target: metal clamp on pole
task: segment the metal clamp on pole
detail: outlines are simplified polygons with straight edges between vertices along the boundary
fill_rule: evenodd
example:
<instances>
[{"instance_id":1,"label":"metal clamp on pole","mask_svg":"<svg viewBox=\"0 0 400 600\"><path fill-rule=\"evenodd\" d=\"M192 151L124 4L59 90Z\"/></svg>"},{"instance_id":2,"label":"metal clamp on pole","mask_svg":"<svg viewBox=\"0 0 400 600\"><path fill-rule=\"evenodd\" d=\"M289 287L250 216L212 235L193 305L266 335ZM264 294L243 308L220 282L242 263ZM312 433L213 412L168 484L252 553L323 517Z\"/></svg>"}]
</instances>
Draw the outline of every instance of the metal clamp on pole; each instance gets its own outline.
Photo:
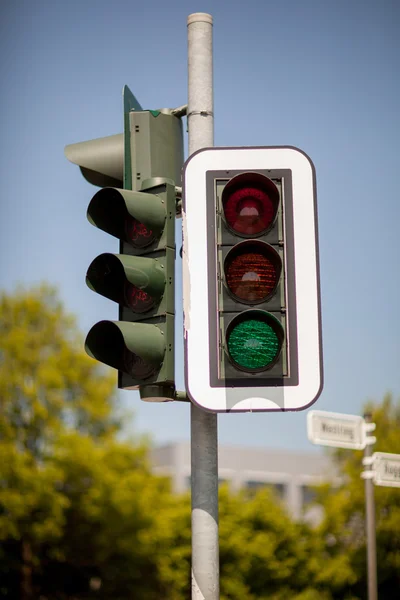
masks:
<instances>
[{"instance_id":1,"label":"metal clamp on pole","mask_svg":"<svg viewBox=\"0 0 400 600\"><path fill-rule=\"evenodd\" d=\"M361 476L362 479L366 480L370 480L374 478L374 472L372 471L363 471L360 476Z\"/></svg>"},{"instance_id":2,"label":"metal clamp on pole","mask_svg":"<svg viewBox=\"0 0 400 600\"><path fill-rule=\"evenodd\" d=\"M366 432L370 432L375 430L376 428L376 424L374 423L364 423L364 429Z\"/></svg>"}]
</instances>

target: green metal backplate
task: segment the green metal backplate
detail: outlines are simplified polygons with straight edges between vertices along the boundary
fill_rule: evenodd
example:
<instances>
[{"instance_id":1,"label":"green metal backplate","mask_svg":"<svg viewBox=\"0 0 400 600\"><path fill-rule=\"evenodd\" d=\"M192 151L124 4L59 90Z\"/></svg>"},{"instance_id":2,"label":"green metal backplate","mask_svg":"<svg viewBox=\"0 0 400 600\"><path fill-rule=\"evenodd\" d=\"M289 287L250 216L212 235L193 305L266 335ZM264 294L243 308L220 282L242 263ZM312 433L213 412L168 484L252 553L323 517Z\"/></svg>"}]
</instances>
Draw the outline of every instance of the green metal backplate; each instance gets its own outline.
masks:
<instances>
[{"instance_id":1,"label":"green metal backplate","mask_svg":"<svg viewBox=\"0 0 400 600\"><path fill-rule=\"evenodd\" d=\"M159 240L148 248L136 252L130 244L121 241L120 254L134 255L157 259L165 266L165 291L160 303L155 309L141 315L135 314L129 309L120 305L119 320L148 324L150 328L155 326L159 328L164 336L165 354L159 372L152 375L145 381L135 379L129 374L119 370L117 386L121 389L137 389L141 386L146 389L152 386L160 385L160 401L163 395L174 397L174 325L175 299L174 295L175 275L175 214L176 206L175 185L180 183L180 173L183 162L183 136L181 120L171 114L162 112L138 111L136 106L132 106L132 99L128 92L124 92L124 123L125 129L124 188L159 196L165 205L166 213L165 227ZM146 398L146 392L143 388L143 398ZM167 395L166 388L170 390Z\"/></svg>"},{"instance_id":2,"label":"green metal backplate","mask_svg":"<svg viewBox=\"0 0 400 600\"><path fill-rule=\"evenodd\" d=\"M142 111L143 109L127 85L125 85L123 89L123 98L124 120L124 155L125 159L124 161L123 184L124 189L132 189L132 169L130 143L131 134L130 136L130 121L129 116L132 111Z\"/></svg>"},{"instance_id":3,"label":"green metal backplate","mask_svg":"<svg viewBox=\"0 0 400 600\"><path fill-rule=\"evenodd\" d=\"M159 112L156 117L152 111L132 111L130 115L130 129L132 181L132 189L141 190L143 181L155 177L159 177L173 181L177 186L181 186L181 170L183 162L183 133L181 120L174 115Z\"/></svg>"},{"instance_id":4,"label":"green metal backplate","mask_svg":"<svg viewBox=\"0 0 400 600\"><path fill-rule=\"evenodd\" d=\"M144 385L155 384L163 384L167 382L172 385L174 384L174 349L175 291L175 194L174 185L166 183L145 192L156 191L165 200L167 217L163 234L155 248L151 247L145 255L141 251L140 256L156 259L165 266L165 291L159 305L149 312L141 314L135 314L129 309L120 304L119 321L127 321L145 323L159 327L163 333L165 341L165 357L159 372L149 378ZM119 371L118 387L122 389L137 389L143 382L136 380L127 373ZM123 242L121 254L132 254L132 246Z\"/></svg>"}]
</instances>

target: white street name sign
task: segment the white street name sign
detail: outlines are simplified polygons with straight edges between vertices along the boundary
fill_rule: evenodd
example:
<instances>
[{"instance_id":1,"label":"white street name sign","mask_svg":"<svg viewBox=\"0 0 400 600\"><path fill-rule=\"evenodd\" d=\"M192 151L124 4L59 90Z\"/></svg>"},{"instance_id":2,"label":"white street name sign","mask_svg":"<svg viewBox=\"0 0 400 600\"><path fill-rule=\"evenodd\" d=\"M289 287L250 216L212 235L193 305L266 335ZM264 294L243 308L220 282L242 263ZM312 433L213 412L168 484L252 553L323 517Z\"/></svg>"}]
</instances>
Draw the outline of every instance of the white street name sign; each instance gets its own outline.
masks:
<instances>
[{"instance_id":1,"label":"white street name sign","mask_svg":"<svg viewBox=\"0 0 400 600\"><path fill-rule=\"evenodd\" d=\"M351 449L364 449L367 442L366 424L362 416L344 414L322 411L313 411L308 411L307 418L307 429L308 439L314 444Z\"/></svg>"},{"instance_id":2,"label":"white street name sign","mask_svg":"<svg viewBox=\"0 0 400 600\"><path fill-rule=\"evenodd\" d=\"M373 479L375 484L381 486L400 487L400 454L395 454L379 452L375 452L373 455L373 471L374 475Z\"/></svg>"}]
</instances>

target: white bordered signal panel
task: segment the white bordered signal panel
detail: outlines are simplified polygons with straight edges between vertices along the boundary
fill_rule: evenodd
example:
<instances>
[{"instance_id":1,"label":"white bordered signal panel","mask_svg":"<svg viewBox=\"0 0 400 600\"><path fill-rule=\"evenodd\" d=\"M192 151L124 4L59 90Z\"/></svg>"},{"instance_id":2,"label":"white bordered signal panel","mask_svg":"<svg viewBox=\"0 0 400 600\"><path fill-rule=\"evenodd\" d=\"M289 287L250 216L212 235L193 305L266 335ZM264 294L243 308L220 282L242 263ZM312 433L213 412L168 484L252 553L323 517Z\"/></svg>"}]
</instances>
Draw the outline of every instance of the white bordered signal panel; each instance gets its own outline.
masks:
<instances>
[{"instance_id":1,"label":"white bordered signal panel","mask_svg":"<svg viewBox=\"0 0 400 600\"><path fill-rule=\"evenodd\" d=\"M305 153L295 147L242 147L238 148L207 148L194 153L185 164L183 182L183 279L185 374L186 391L191 401L212 412L266 411L289 411L305 409L317 399L322 390L323 380L315 171L312 162Z\"/></svg>"}]
</instances>

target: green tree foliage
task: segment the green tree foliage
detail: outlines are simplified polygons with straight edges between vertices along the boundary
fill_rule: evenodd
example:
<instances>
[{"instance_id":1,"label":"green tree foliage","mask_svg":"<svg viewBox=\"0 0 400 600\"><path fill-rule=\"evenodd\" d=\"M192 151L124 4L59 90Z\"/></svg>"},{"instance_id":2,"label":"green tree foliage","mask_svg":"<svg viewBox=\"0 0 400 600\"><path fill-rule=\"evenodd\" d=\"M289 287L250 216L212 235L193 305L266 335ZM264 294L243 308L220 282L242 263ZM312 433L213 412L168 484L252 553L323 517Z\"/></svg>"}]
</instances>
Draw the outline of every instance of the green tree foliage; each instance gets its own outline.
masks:
<instances>
[{"instance_id":1,"label":"green tree foliage","mask_svg":"<svg viewBox=\"0 0 400 600\"><path fill-rule=\"evenodd\" d=\"M32 572L37 561L36 548L61 536L64 523L64 511L70 501L60 490L65 474L49 461L61 432L69 430L99 436L108 436L116 429L112 417L113 404L111 394L113 383L110 375L100 371L95 362L86 356L73 318L65 313L54 289L44 286L28 291L20 290L14 295L2 294L0 300L0 538L20 561L21 596L32 597Z\"/></svg>"},{"instance_id":2,"label":"green tree foliage","mask_svg":"<svg viewBox=\"0 0 400 600\"><path fill-rule=\"evenodd\" d=\"M250 496L245 492L232 493L227 486L222 486L219 495L220 590L220 600L314 600L332 600L330 592L315 584L321 566L318 552L320 544L306 524L293 522L278 499L268 488ZM186 495L172 499L160 509L158 530L149 532L153 539L160 579L164 584L164 594L157 597L172 600L185 600L191 596L190 585L191 532L190 527L190 495Z\"/></svg>"},{"instance_id":3,"label":"green tree foliage","mask_svg":"<svg viewBox=\"0 0 400 600\"><path fill-rule=\"evenodd\" d=\"M28 292L20 291L13 295L3 294L0 298L0 394L1 400L0 425L1 438L12 442L20 451L28 451L33 458L39 461L51 450L52 444L59 434L66 427L97 436L106 435L114 430L112 419L113 403L111 394L115 384L113 376L103 370L99 364L87 356L83 349L82 339L77 329L74 318L66 313L54 290L46 285Z\"/></svg>"},{"instance_id":4,"label":"green tree foliage","mask_svg":"<svg viewBox=\"0 0 400 600\"><path fill-rule=\"evenodd\" d=\"M101 585L94 598L122 600L133 596L139 599L169 598L169 586L160 572L160 550L172 524L166 518L174 499L170 492L168 480L151 475L147 459L147 449L143 446L134 447L114 440L97 445L90 437L74 433L70 433L61 439L52 462L64 474L63 491L70 503L65 513L64 536L48 548L41 584L42 591L47 598L55 598L61 589L75 595L90 592L90 583L97 580Z\"/></svg>"},{"instance_id":5,"label":"green tree foliage","mask_svg":"<svg viewBox=\"0 0 400 600\"><path fill-rule=\"evenodd\" d=\"M220 547L221 569L221 600L238 600L244 598L248 600L282 600L286 598L297 599L301 592L305 593L314 580L319 567L313 538L309 529L305 524L292 521L283 506L270 490L261 490L251 498L244 492L232 496L226 488L221 490L220 507ZM298 598L308 598L303 595Z\"/></svg>"},{"instance_id":6,"label":"green tree foliage","mask_svg":"<svg viewBox=\"0 0 400 600\"><path fill-rule=\"evenodd\" d=\"M152 475L145 442L124 443L119 440L114 397L115 377L86 355L74 320L67 315L53 288L43 287L0 296L0 598L15 600L128 600L185 600L190 597L191 534L189 496L171 494L169 480ZM363 600L366 596L364 513L364 483L360 477L362 452L340 451L334 453L340 484L320 487L317 500L324 505L325 517L317 529L291 519L278 499L268 489L251 496L243 492L232 494L226 486L220 489L220 550L221 600ZM379 600L397 600L400 584L400 490L390 488L376 488ZM400 454L400 407L388 396L381 405L371 405L378 442L375 449Z\"/></svg>"},{"instance_id":7,"label":"green tree foliage","mask_svg":"<svg viewBox=\"0 0 400 600\"><path fill-rule=\"evenodd\" d=\"M163 598L178 599L189 578L190 544L190 511L188 503L170 493L167 479L151 475L146 444L119 442L114 402L115 376L87 356L73 318L67 314L53 289L43 286L28 291L20 290L13 295L2 294L0 301L0 597L25 600L71 600L76 598L157 600Z\"/></svg>"},{"instance_id":8,"label":"green tree foliage","mask_svg":"<svg viewBox=\"0 0 400 600\"><path fill-rule=\"evenodd\" d=\"M320 585L331 587L335 599L349 598L366 599L367 584L365 522L365 481L361 478L363 451L336 450L333 454L341 481L339 486L326 485L319 488L317 501L323 505L325 513L324 519L316 533L321 536L323 556L323 568L317 580ZM378 593L380 600L394 600L398 598L400 587L400 490L396 488L375 486L374 491L376 514L377 566L378 576ZM372 420L376 425L374 451L379 451L400 454L400 402L396 404L388 393L381 404L368 403L365 410L372 413Z\"/></svg>"}]
</instances>

